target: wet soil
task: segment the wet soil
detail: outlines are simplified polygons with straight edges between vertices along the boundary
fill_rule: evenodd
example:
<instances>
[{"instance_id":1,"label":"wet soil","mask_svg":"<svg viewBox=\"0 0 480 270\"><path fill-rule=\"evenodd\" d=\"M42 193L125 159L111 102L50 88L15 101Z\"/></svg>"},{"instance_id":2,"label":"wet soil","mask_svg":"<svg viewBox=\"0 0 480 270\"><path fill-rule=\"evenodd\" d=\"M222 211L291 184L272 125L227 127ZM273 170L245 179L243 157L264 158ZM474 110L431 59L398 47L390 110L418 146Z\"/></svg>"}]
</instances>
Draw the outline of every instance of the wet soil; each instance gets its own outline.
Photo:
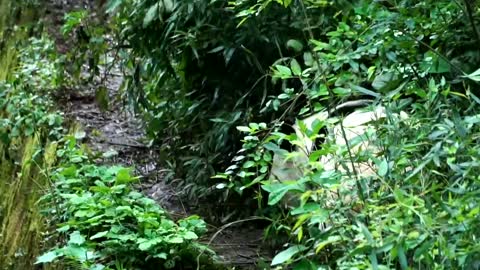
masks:
<instances>
[{"instance_id":1,"label":"wet soil","mask_svg":"<svg viewBox=\"0 0 480 270\"><path fill-rule=\"evenodd\" d=\"M159 163L159 155L155 147L149 147L146 143L144 130L141 119L126 108L119 97L119 89L123 81L122 72L114 65L112 69L105 72L107 76L75 86L71 89L65 89L64 94L59 100L59 105L64 111L67 117L81 125L86 134L85 142L94 153L99 153L97 162L101 164L117 164L134 168L137 175L141 176L141 181L137 188L159 203L175 219L198 213L198 209L211 207L208 205L192 205L184 201L180 195L181 188L165 181L166 170L162 169ZM263 229L254 227L250 221L233 226L223 225L211 226L210 232L202 241L209 244L216 252L220 262L236 269L258 269L256 265L260 257L271 257L261 248L262 242ZM49 34L56 40L57 50L61 53L67 52L71 43L61 35L59 29L63 23L64 15L68 12L81 9L92 9L95 5L96 0L49 0L48 8L48 15L45 22ZM95 94L100 87L107 87L109 98L109 109L101 110L96 101Z\"/></svg>"}]
</instances>

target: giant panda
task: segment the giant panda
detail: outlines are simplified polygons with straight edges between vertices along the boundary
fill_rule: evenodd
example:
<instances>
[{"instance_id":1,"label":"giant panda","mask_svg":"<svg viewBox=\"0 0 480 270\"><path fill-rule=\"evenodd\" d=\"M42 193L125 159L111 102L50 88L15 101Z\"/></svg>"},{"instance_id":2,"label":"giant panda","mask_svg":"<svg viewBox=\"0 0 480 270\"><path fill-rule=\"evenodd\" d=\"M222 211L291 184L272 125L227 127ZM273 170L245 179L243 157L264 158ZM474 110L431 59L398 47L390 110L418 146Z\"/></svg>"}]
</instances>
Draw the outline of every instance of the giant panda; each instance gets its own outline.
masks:
<instances>
[{"instance_id":1,"label":"giant panda","mask_svg":"<svg viewBox=\"0 0 480 270\"><path fill-rule=\"evenodd\" d=\"M374 122L387 118L386 108L381 105L376 105L373 100L358 100L346 102L329 111L322 111L297 121L292 127L297 139L292 152L287 155L279 153L274 153L270 175L270 181L277 182L297 181L306 175L303 175L312 169L308 168L310 156L314 151L321 148L321 144L328 142L337 146L340 151L345 151L348 142L349 142L350 154L354 156L367 149L373 153L379 153L381 149L376 149L366 134L368 130L372 130ZM316 168L328 173L334 173L349 177L342 177L342 188L347 189L355 189L355 184L356 178L373 176L377 173L377 169L373 163L369 161L355 162L342 162L340 155L334 154L321 155L317 163L323 168ZM303 126L311 130L316 120L325 121L339 115L338 122L331 128L325 128L320 131L320 140L314 138L310 138L304 133L300 127ZM292 202L293 196L286 196L284 203L288 206L294 207ZM402 112L396 116L399 120L408 118L407 114ZM350 143L354 138L356 142L354 145ZM331 199L334 200L336 196L331 195ZM304 122L301 126L298 121ZM325 204L333 204L333 201ZM350 192L354 194L357 192Z\"/></svg>"}]
</instances>

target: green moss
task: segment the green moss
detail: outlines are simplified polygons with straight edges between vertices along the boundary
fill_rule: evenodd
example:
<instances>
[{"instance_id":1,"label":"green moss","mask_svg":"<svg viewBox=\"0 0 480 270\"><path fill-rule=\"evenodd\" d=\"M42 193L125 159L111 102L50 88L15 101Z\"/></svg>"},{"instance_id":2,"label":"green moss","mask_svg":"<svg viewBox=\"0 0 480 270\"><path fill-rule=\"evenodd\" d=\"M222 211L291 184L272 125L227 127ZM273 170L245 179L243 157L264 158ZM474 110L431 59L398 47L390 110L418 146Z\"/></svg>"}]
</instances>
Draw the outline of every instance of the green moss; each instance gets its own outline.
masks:
<instances>
[{"instance_id":1,"label":"green moss","mask_svg":"<svg viewBox=\"0 0 480 270\"><path fill-rule=\"evenodd\" d=\"M19 150L21 153L21 162L16 165L2 154L2 159L1 174L3 182L0 190L1 214L0 241L0 249L1 253L0 262L2 269L30 269L40 251L43 239L43 219L36 204L43 191L47 185L47 179L38 167L43 165L32 161L32 158L38 148L43 146L38 133L35 136L23 139L23 149ZM55 144L51 144L46 148L49 149L48 155L55 149ZM50 156L46 155L44 159L51 160Z\"/></svg>"},{"instance_id":2,"label":"green moss","mask_svg":"<svg viewBox=\"0 0 480 270\"><path fill-rule=\"evenodd\" d=\"M42 173L41 166L51 167L55 160L56 144L47 142L43 135L44 131L38 131L34 136L21 138L8 145L0 145L0 269L34 269L33 265L42 248L44 225L44 221L37 206L37 202L44 190L48 185L47 177ZM0 80L8 79L15 67L17 55L15 45L27 36L26 28L19 28L14 25L28 23L34 16L34 12L20 8L15 0L0 0ZM38 149L45 149L43 157L36 157L37 162L32 162L32 158ZM5 116L5 112L0 111L0 115Z\"/></svg>"}]
</instances>

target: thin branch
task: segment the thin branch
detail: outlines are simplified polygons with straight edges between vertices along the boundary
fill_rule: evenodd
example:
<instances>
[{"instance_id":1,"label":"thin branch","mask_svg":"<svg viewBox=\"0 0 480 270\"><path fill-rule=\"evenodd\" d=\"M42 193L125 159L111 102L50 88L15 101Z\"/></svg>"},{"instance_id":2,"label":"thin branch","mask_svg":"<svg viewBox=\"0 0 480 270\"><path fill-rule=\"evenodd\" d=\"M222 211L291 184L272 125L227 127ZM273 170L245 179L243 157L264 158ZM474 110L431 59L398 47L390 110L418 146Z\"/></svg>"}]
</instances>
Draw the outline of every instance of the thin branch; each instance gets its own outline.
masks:
<instances>
[{"instance_id":1,"label":"thin branch","mask_svg":"<svg viewBox=\"0 0 480 270\"><path fill-rule=\"evenodd\" d=\"M229 227L236 224L246 222L258 220L265 220L272 221L271 219L264 217L253 216L253 217L241 220L234 221L230 223L224 225L212 236L210 240L207 244L207 246L210 246L215 238L224 230ZM197 257L197 270L200 270L200 258L203 254L205 250L202 250Z\"/></svg>"}]
</instances>

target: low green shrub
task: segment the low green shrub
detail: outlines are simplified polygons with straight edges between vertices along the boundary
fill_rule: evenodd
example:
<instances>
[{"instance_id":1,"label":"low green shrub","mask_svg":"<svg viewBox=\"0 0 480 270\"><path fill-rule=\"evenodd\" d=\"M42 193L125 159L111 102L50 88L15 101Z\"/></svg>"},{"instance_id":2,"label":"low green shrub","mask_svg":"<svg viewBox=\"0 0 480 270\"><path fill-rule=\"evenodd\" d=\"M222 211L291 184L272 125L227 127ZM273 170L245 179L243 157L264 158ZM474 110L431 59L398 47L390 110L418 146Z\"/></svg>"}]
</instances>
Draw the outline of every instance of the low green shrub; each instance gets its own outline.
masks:
<instances>
[{"instance_id":1,"label":"low green shrub","mask_svg":"<svg viewBox=\"0 0 480 270\"><path fill-rule=\"evenodd\" d=\"M131 185L139 179L130 175L130 169L115 166L107 167L90 164L81 150L76 146L75 137L66 137L65 148L56 152L63 161L57 170L52 173L51 178L53 182L52 190L41 199L50 220L57 225L56 234L66 237L57 247L39 257L37 263L46 263L60 260L64 263L70 261L77 263L86 269L136 269L180 269L194 264L196 257L205 247L196 242L199 236L206 232L206 224L195 215L175 222L153 200L134 190Z\"/></svg>"},{"instance_id":2,"label":"low green shrub","mask_svg":"<svg viewBox=\"0 0 480 270\"><path fill-rule=\"evenodd\" d=\"M307 269L478 269L480 263L478 238L480 231L477 225L480 220L478 196L480 188L478 173L480 166L478 140L480 132L477 87L479 50L470 46L473 22L465 18L470 3L428 1L402 1L392 5L386 1L353 1L351 9L337 13L344 19L336 27L319 36L307 32L310 39L300 58L283 57L271 66L273 80L285 85L293 80L302 81L302 87L288 88L281 94L267 101L265 110L281 111L282 116L267 124L252 123L237 128L245 134L242 148L232 160L232 165L217 178L229 179L215 186L250 196L253 192L260 208L275 220L267 230L270 235L281 233L289 237L288 243L272 260L272 266L280 268ZM287 181L277 181L271 177L271 166L277 154L292 159L305 154L291 149L305 143L293 133L286 132L284 126L291 124L285 116L296 111L296 120L334 107L343 101L366 97L386 108L386 118L376 122L365 134L349 141L347 145L338 145L326 130L331 130L341 117L330 117L324 121L317 121L310 128L298 121L299 127L308 138L322 141L308 156L308 160L298 166L302 174ZM374 174L363 177L349 167L361 163L370 164ZM284 1L290 5L304 6L308 9L320 9L319 4L308 1ZM353 154L351 149L358 145L365 139L376 151L363 149ZM326 170L324 159L332 156L338 161L337 168ZM269 12L259 5L252 5L251 18L258 12ZM409 117L403 120L395 116L404 110ZM305 20L315 20L306 15ZM262 1L270 5L274 1Z\"/></svg>"}]
</instances>

